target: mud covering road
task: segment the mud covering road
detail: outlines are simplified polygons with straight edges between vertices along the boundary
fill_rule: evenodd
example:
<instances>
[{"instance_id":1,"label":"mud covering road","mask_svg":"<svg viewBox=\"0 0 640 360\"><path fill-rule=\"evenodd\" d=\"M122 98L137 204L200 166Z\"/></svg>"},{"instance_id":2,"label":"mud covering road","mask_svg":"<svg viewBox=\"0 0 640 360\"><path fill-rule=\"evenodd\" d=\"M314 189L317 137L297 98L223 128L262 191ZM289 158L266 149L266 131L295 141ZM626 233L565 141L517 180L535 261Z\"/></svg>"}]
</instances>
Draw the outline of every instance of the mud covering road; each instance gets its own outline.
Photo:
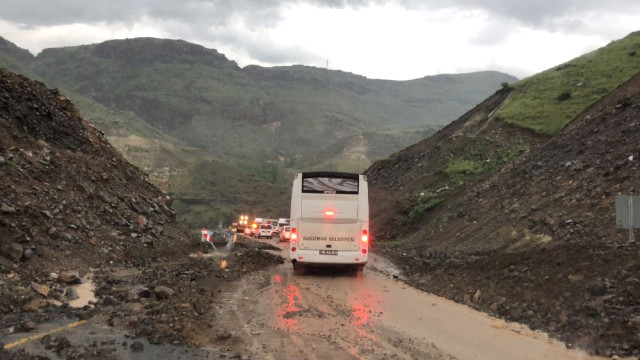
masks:
<instances>
[{"instance_id":1,"label":"mud covering road","mask_svg":"<svg viewBox=\"0 0 640 360\"><path fill-rule=\"evenodd\" d=\"M577 350L571 350L544 334L515 323L508 323L462 305L417 290L405 284L398 269L382 257L373 255L363 273L330 269L307 270L304 274L294 274L291 264L286 258L288 244L270 240L257 241L241 237L236 250L195 256L182 263L168 263L128 269L107 269L95 272L97 302L76 310L66 307L54 313L52 306L33 318L37 324L36 331L7 333L0 340L12 349L0 350L1 359L231 359L455 359L599 359ZM132 290L140 291L136 284L155 284L165 283L176 291L169 298L132 296ZM227 264L225 270L220 267L223 261ZM273 261L281 256L285 261Z\"/></svg>"},{"instance_id":2,"label":"mud covering road","mask_svg":"<svg viewBox=\"0 0 640 360\"><path fill-rule=\"evenodd\" d=\"M462 305L410 288L399 277L399 272L392 264L381 257L373 256L363 273L325 269L308 271L302 275L295 275L288 260L266 272L254 273L240 282L233 292L226 293L226 305L220 320L227 325L238 324L242 340L249 350L250 358L261 359L520 359L599 359L581 351L567 349L564 344L550 338L542 332L532 331L523 325L505 322ZM280 244L273 240L265 241L281 248L280 254L286 257L287 244Z\"/></svg>"}]
</instances>

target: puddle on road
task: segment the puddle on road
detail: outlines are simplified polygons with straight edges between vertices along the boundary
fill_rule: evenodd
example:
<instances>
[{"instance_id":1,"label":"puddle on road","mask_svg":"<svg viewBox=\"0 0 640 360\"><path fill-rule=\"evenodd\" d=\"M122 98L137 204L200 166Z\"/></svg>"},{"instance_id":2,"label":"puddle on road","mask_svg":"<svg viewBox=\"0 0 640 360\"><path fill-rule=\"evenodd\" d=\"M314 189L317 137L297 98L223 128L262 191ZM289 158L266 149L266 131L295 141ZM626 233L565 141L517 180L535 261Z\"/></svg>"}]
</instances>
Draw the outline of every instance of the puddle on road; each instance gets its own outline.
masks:
<instances>
[{"instance_id":1,"label":"puddle on road","mask_svg":"<svg viewBox=\"0 0 640 360\"><path fill-rule=\"evenodd\" d=\"M91 278L87 278L85 282L80 284L75 285L71 285L71 288L75 289L79 297L78 299L68 301L69 306L76 308L80 308L85 306L92 302L96 302L95 293L95 285Z\"/></svg>"},{"instance_id":2,"label":"puddle on road","mask_svg":"<svg viewBox=\"0 0 640 360\"><path fill-rule=\"evenodd\" d=\"M60 328L61 329L50 336L54 338L63 337L69 340L69 349L88 353L92 351L101 351L118 359L141 360L204 360L226 358L230 358L234 355L217 349L199 348L193 348L171 344L153 344L142 338L138 338L113 328L91 323L84 324L78 327L62 329L69 322L53 322L48 324L41 324L39 331L49 331ZM22 349L28 354L54 359L63 359L49 349L38 339L28 340L14 349ZM33 334L18 333L0 339L2 342L9 343L22 339L29 335L33 338Z\"/></svg>"}]
</instances>

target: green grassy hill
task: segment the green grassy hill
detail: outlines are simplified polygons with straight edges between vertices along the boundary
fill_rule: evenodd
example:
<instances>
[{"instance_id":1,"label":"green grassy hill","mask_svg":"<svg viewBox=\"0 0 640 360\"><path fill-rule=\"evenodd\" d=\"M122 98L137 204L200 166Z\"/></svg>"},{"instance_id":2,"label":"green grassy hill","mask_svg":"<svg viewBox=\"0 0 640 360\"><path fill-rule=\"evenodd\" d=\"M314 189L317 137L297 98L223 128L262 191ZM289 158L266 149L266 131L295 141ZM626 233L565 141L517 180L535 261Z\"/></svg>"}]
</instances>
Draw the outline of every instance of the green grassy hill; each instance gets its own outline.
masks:
<instances>
[{"instance_id":1,"label":"green grassy hill","mask_svg":"<svg viewBox=\"0 0 640 360\"><path fill-rule=\"evenodd\" d=\"M620 84L633 76L640 68L640 32L635 32L602 48L520 81L513 85L515 91L497 112L496 117L504 120L508 123L527 128L543 134L557 134L569 122L584 109L612 91Z\"/></svg>"}]
</instances>

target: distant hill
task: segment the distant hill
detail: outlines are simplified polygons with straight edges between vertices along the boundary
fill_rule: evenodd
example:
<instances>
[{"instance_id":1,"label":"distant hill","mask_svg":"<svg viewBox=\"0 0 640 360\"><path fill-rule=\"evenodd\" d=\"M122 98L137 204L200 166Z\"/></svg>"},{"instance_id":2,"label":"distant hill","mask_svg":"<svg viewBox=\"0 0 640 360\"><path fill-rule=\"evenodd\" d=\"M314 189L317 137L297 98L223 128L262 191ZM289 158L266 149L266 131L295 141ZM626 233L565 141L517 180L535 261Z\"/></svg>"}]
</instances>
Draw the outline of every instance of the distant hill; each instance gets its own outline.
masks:
<instances>
[{"instance_id":1,"label":"distant hill","mask_svg":"<svg viewBox=\"0 0 640 360\"><path fill-rule=\"evenodd\" d=\"M273 177L279 177L283 179L272 179L268 181L249 172L240 169L236 166L213 160L205 161L196 161L184 174L176 178L176 183L169 189L169 194L174 200L174 205L177 212L190 215L190 219L202 219L204 224L211 227L216 227L220 221L228 225L229 219L235 219L240 214L246 214L253 218L260 216L274 218L289 217L291 186L281 186L272 184L282 181L290 182L293 178L290 174L283 172L268 174ZM264 169L276 169L271 167Z\"/></svg>"},{"instance_id":2,"label":"distant hill","mask_svg":"<svg viewBox=\"0 0 640 360\"><path fill-rule=\"evenodd\" d=\"M30 72L28 65L36 58L27 50L19 47L13 43L1 37L0 38L0 67L19 73L27 75L33 78L40 79Z\"/></svg>"},{"instance_id":3,"label":"distant hill","mask_svg":"<svg viewBox=\"0 0 640 360\"><path fill-rule=\"evenodd\" d=\"M512 83L518 79L509 75L491 71L467 74L432 76L409 81L373 80L345 72L302 66L265 68L256 66L242 68L215 50L178 40L139 38L110 41L92 45L47 49L34 58L12 47L2 54L36 78L41 79L49 86L59 88L76 103L86 117L97 125L131 161L149 173L152 180L179 198L187 193L170 187L189 177L197 159L215 159L253 174L268 182L274 181L273 173L290 173L304 169L323 168L361 172L373 162L422 139L465 112L505 83ZM280 176L274 186L290 186ZM182 213L196 223L199 218ZM226 189L208 189L217 194ZM225 206L211 210L221 212Z\"/></svg>"},{"instance_id":4,"label":"distant hill","mask_svg":"<svg viewBox=\"0 0 640 360\"><path fill-rule=\"evenodd\" d=\"M105 106L132 113L153 127L189 145L207 150L223 159L263 159L276 160L282 158L294 168L312 162L317 164L331 159L310 159L321 149L327 149L345 137L357 135L363 131L394 130L410 127L437 128L451 121L496 89L500 83L516 81L514 77L494 72L457 75L442 75L405 82L374 80L343 72L300 66L269 68L252 66L242 69L215 51L181 41L144 38L110 41L100 44L67 48L48 49L39 54L31 67L51 85L70 90L89 97ZM397 141L404 147L408 144L400 137Z\"/></svg>"}]
</instances>

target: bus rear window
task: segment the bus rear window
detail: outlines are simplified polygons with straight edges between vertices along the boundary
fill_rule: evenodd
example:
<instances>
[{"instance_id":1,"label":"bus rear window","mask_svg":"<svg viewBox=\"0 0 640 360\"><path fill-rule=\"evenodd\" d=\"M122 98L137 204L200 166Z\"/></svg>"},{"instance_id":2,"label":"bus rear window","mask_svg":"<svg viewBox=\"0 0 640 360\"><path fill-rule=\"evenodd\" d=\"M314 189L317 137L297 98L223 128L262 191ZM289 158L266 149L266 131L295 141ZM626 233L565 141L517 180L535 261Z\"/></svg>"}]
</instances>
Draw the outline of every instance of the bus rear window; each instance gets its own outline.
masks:
<instances>
[{"instance_id":1,"label":"bus rear window","mask_svg":"<svg viewBox=\"0 0 640 360\"><path fill-rule=\"evenodd\" d=\"M302 193L343 194L358 194L359 188L358 189L359 184L358 179L350 178L320 177L309 177L303 178L302 185Z\"/></svg>"}]
</instances>

